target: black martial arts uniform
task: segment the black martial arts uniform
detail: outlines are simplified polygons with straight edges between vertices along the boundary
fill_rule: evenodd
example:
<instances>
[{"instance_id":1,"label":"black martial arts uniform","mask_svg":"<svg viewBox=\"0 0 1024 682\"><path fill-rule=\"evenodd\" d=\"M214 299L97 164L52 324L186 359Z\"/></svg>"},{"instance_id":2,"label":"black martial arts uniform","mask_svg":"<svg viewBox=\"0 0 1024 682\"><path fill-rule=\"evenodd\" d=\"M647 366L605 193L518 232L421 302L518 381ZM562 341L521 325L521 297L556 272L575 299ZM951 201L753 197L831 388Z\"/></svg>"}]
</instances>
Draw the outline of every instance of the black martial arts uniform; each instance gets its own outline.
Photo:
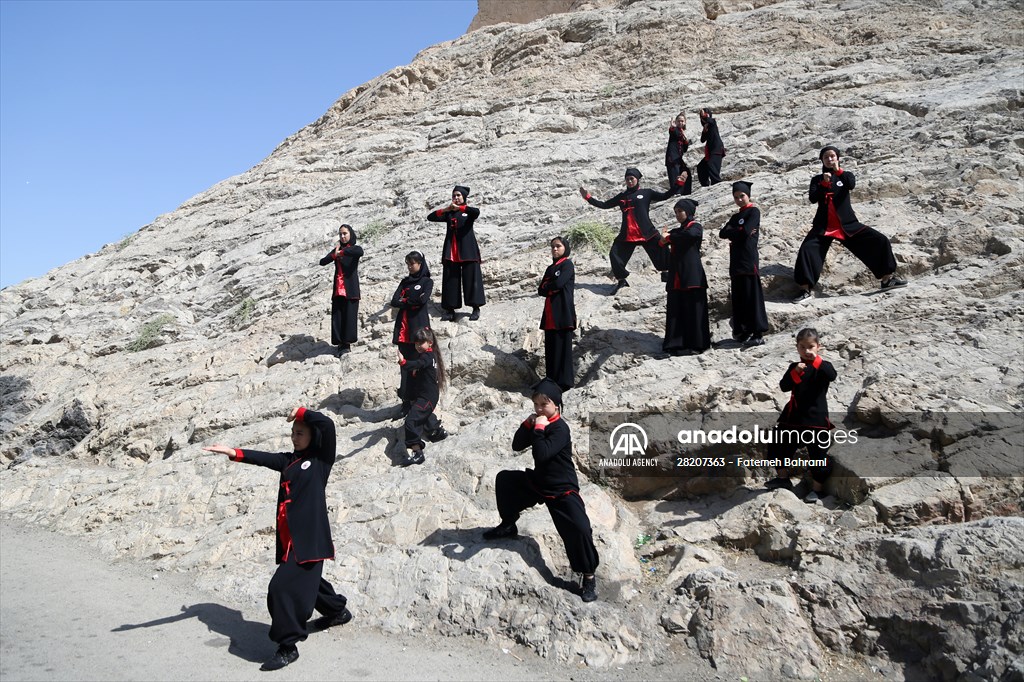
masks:
<instances>
[{"instance_id":1,"label":"black martial arts uniform","mask_svg":"<svg viewBox=\"0 0 1024 682\"><path fill-rule=\"evenodd\" d=\"M428 265L425 258L417 274L404 277L393 295L391 306L400 309L396 317L393 335L393 344L397 345L404 359L415 358L416 352L413 337L418 329L430 328L430 322L428 306L433 287ZM407 394L408 373L402 369L399 395L404 405L409 403L411 399Z\"/></svg>"},{"instance_id":2,"label":"black martial arts uniform","mask_svg":"<svg viewBox=\"0 0 1024 682\"><path fill-rule=\"evenodd\" d=\"M315 610L328 617L340 615L346 607L347 599L336 593L330 583L322 577L323 562L334 557L325 489L336 455L335 425L328 416L300 407L295 420L305 422L312 430L312 440L307 450L290 453L271 453L237 448L231 460L267 467L281 472L277 506L276 558L278 567L269 585L267 603L271 618L270 639L287 648L307 638L307 622Z\"/></svg>"},{"instance_id":3,"label":"black martial arts uniform","mask_svg":"<svg viewBox=\"0 0 1024 682\"><path fill-rule=\"evenodd\" d=\"M705 143L704 157L698 164L697 168L698 178L701 186L709 186L721 182L720 172L723 158L726 154L726 150L718 128L717 122L709 111L707 118L702 118L702 128L701 141Z\"/></svg>"},{"instance_id":4,"label":"black martial arts uniform","mask_svg":"<svg viewBox=\"0 0 1024 682\"><path fill-rule=\"evenodd\" d=\"M719 236L730 241L730 267L732 310L731 325L734 339L745 340L749 337L759 337L769 329L762 287L758 271L759 264L758 243L760 220L760 209L751 203L740 209L721 230Z\"/></svg>"},{"instance_id":5,"label":"black martial arts uniform","mask_svg":"<svg viewBox=\"0 0 1024 682\"><path fill-rule=\"evenodd\" d=\"M824 438L829 430L835 429L828 416L827 393L830 383L837 378L837 373L832 364L816 356L812 363L798 370L799 363L792 362L780 382L780 390L792 392L790 399L780 415L768 453L771 458L791 457L800 447L807 447L808 458L826 458L829 448ZM808 467L814 481L822 484L831 473L832 467L830 461L825 467Z\"/></svg>"},{"instance_id":6,"label":"black martial arts uniform","mask_svg":"<svg viewBox=\"0 0 1024 682\"><path fill-rule=\"evenodd\" d=\"M480 262L481 258L473 226L480 212L478 208L462 205L459 210L451 211L439 209L428 214L427 221L444 222L448 225L443 246L442 262L441 307L448 311L453 311L462 307L464 297L466 305L476 308L485 305L484 290Z\"/></svg>"},{"instance_id":7,"label":"black martial arts uniform","mask_svg":"<svg viewBox=\"0 0 1024 682\"><path fill-rule=\"evenodd\" d=\"M579 486L572 455L570 430L564 419L558 414L544 427L533 427L528 419L517 430L512 443L513 450L520 451L532 446L535 468L522 471L503 470L497 474L495 484L497 506L503 525L514 525L523 510L541 503L546 504L552 519L565 547L572 571L585 574L594 574L599 564L599 557L593 542L592 529L583 501L579 494Z\"/></svg>"},{"instance_id":8,"label":"black martial arts uniform","mask_svg":"<svg viewBox=\"0 0 1024 682\"><path fill-rule=\"evenodd\" d=\"M558 384L563 391L573 387L575 375L573 366L572 343L577 320L574 302L574 264L569 260L570 246L565 241L565 255L547 268L539 286L538 295L546 297L540 325L545 334L545 358L546 376Z\"/></svg>"},{"instance_id":9,"label":"black martial arts uniform","mask_svg":"<svg viewBox=\"0 0 1024 682\"><path fill-rule=\"evenodd\" d=\"M662 245L669 248L665 337L663 343L663 350L670 353L685 351L703 352L711 346L707 292L708 284L700 253L703 231L701 224L691 220L686 224L671 230L667 239L662 239Z\"/></svg>"},{"instance_id":10,"label":"black martial arts uniform","mask_svg":"<svg viewBox=\"0 0 1024 682\"><path fill-rule=\"evenodd\" d=\"M331 344L341 347L346 347L357 340L358 313L360 294L358 271L358 261L364 252L361 246L356 245L356 231L350 227L350 241L341 247L338 252L333 249L319 261L321 266L334 262L335 270L333 282L331 325Z\"/></svg>"},{"instance_id":11,"label":"black martial arts uniform","mask_svg":"<svg viewBox=\"0 0 1024 682\"><path fill-rule=\"evenodd\" d=\"M626 267L636 247L642 245L657 270L665 270L663 250L660 246L660 235L650 220L649 213L651 203L664 201L673 196L679 189L678 185L663 193L649 188L638 187L626 190L605 201L598 200L588 194L586 201L591 205L601 209L619 208L622 213L620 231L613 242L609 255L613 275L620 281L627 279L629 272Z\"/></svg>"},{"instance_id":12,"label":"black martial arts uniform","mask_svg":"<svg viewBox=\"0 0 1024 682\"><path fill-rule=\"evenodd\" d=\"M403 358L401 362L403 374L407 376L407 400L412 404L405 421L405 444L407 448L418 447L422 449L425 445L423 435L434 433L442 426L434 413L439 397L439 387L437 377L438 368L434 350L432 348L424 353L416 353L412 359Z\"/></svg>"},{"instance_id":13,"label":"black martial arts uniform","mask_svg":"<svg viewBox=\"0 0 1024 682\"><path fill-rule=\"evenodd\" d=\"M826 256L833 241L838 240L855 256L870 269L875 277L881 279L895 272L897 266L889 239L881 233L859 222L851 206L850 193L857 184L853 173L840 169L834 171L830 182L824 182L822 172L811 179L809 190L809 201L818 205L811 229L800 246L794 271L794 280L801 286L812 287L816 284L821 274Z\"/></svg>"},{"instance_id":14,"label":"black martial arts uniform","mask_svg":"<svg viewBox=\"0 0 1024 682\"><path fill-rule=\"evenodd\" d=\"M689 141L683 129L671 125L668 132L669 136L666 151L666 164L669 187L676 187L679 176L685 171L688 177L678 193L682 195L690 195L692 190L692 173L685 161L684 156L689 147Z\"/></svg>"}]
</instances>

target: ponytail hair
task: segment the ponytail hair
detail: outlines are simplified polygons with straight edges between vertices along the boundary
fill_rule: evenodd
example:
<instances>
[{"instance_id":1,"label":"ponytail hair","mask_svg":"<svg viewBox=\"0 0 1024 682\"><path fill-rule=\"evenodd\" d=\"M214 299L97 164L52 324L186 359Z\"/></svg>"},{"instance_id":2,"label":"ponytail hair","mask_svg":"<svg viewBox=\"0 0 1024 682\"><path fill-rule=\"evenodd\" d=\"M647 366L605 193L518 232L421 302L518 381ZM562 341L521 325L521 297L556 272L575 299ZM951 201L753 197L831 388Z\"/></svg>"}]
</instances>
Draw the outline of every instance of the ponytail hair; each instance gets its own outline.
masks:
<instances>
[{"instance_id":1,"label":"ponytail hair","mask_svg":"<svg viewBox=\"0 0 1024 682\"><path fill-rule=\"evenodd\" d=\"M446 372L442 354L437 346L437 338L433 331L429 328L421 328L414 333L413 340L414 343L418 343L425 342L429 343L434 351L436 366L436 379L438 386L439 392L444 392L446 385Z\"/></svg>"}]
</instances>

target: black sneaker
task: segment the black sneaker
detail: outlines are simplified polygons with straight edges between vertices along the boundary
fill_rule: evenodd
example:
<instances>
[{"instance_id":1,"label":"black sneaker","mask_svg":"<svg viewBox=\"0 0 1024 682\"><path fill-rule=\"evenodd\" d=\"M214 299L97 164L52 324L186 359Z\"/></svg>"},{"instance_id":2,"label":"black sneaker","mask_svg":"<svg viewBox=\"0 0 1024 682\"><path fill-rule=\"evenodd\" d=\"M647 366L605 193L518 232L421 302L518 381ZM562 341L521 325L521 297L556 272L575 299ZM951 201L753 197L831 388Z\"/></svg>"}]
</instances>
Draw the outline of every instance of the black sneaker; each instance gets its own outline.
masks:
<instances>
[{"instance_id":1,"label":"black sneaker","mask_svg":"<svg viewBox=\"0 0 1024 682\"><path fill-rule=\"evenodd\" d=\"M908 283L906 280L902 279L895 275L893 275L882 281L879 288L883 290L888 290L905 287Z\"/></svg>"},{"instance_id":2,"label":"black sneaker","mask_svg":"<svg viewBox=\"0 0 1024 682\"><path fill-rule=\"evenodd\" d=\"M262 664L260 668L261 671L272 671L282 669L295 661L299 656L298 649L294 646L287 646L281 645L273 656Z\"/></svg>"},{"instance_id":3,"label":"black sneaker","mask_svg":"<svg viewBox=\"0 0 1024 682\"><path fill-rule=\"evenodd\" d=\"M480 307L474 307L472 312L468 319L471 321L476 321L480 319Z\"/></svg>"},{"instance_id":4,"label":"black sneaker","mask_svg":"<svg viewBox=\"0 0 1024 682\"><path fill-rule=\"evenodd\" d=\"M733 340L740 343L744 343L750 338L751 334L749 333L735 333L731 336Z\"/></svg>"},{"instance_id":5,"label":"black sneaker","mask_svg":"<svg viewBox=\"0 0 1024 682\"><path fill-rule=\"evenodd\" d=\"M747 348L752 347L758 346L765 345L765 341L761 335L755 335L743 342L743 346Z\"/></svg>"},{"instance_id":6,"label":"black sneaker","mask_svg":"<svg viewBox=\"0 0 1024 682\"><path fill-rule=\"evenodd\" d=\"M313 630L320 631L336 626L344 625L351 621L353 617L351 612L346 608L339 613L333 616L324 616L316 619L313 623Z\"/></svg>"},{"instance_id":7,"label":"black sneaker","mask_svg":"<svg viewBox=\"0 0 1024 682\"><path fill-rule=\"evenodd\" d=\"M791 480L787 478L773 478L765 483L765 488L769 490L783 489L793 491L793 486Z\"/></svg>"},{"instance_id":8,"label":"black sneaker","mask_svg":"<svg viewBox=\"0 0 1024 682\"><path fill-rule=\"evenodd\" d=\"M453 310L443 309L440 319L443 321L455 321L455 314Z\"/></svg>"},{"instance_id":9,"label":"black sneaker","mask_svg":"<svg viewBox=\"0 0 1024 682\"><path fill-rule=\"evenodd\" d=\"M486 540L490 540L513 537L518 535L517 525L515 523L507 524L502 523L494 528L484 532L482 537Z\"/></svg>"},{"instance_id":10,"label":"black sneaker","mask_svg":"<svg viewBox=\"0 0 1024 682\"><path fill-rule=\"evenodd\" d=\"M597 600L596 585L596 576L585 576L581 578L580 595L583 602L592 602Z\"/></svg>"},{"instance_id":11,"label":"black sneaker","mask_svg":"<svg viewBox=\"0 0 1024 682\"><path fill-rule=\"evenodd\" d=\"M808 290L801 290L801 292L790 301L793 303L798 304L803 303L813 298L813 294Z\"/></svg>"},{"instance_id":12,"label":"black sneaker","mask_svg":"<svg viewBox=\"0 0 1024 682\"><path fill-rule=\"evenodd\" d=\"M614 286L612 291L612 295L616 294L620 289L625 288L630 286L626 279L622 279L617 281L617 282Z\"/></svg>"},{"instance_id":13,"label":"black sneaker","mask_svg":"<svg viewBox=\"0 0 1024 682\"><path fill-rule=\"evenodd\" d=\"M405 460L402 464L403 468L409 466L416 464L423 464L425 461L425 457L422 448L418 450L414 450L407 454Z\"/></svg>"},{"instance_id":14,"label":"black sneaker","mask_svg":"<svg viewBox=\"0 0 1024 682\"><path fill-rule=\"evenodd\" d=\"M438 442L443 440L447 438L449 434L442 426L437 429L427 434L427 439L432 442Z\"/></svg>"}]
</instances>

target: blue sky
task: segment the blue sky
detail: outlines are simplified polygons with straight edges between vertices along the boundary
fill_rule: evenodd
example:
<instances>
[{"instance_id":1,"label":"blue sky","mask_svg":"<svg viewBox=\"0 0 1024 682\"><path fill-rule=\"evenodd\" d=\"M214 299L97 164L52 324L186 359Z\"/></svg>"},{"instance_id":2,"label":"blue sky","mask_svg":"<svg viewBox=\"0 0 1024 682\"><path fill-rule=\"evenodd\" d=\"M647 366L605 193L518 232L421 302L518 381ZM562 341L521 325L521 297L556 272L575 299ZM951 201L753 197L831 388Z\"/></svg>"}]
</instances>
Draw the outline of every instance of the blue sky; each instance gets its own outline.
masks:
<instances>
[{"instance_id":1,"label":"blue sky","mask_svg":"<svg viewBox=\"0 0 1024 682\"><path fill-rule=\"evenodd\" d=\"M168 2L131 0L109 2L29 0L0 0L0 288L37 276L133 232L221 180L249 169L272 152L280 141L318 118L346 91L412 59L422 48L463 35L476 11L476 0L409 0L282 2L172 0Z\"/></svg>"}]
</instances>

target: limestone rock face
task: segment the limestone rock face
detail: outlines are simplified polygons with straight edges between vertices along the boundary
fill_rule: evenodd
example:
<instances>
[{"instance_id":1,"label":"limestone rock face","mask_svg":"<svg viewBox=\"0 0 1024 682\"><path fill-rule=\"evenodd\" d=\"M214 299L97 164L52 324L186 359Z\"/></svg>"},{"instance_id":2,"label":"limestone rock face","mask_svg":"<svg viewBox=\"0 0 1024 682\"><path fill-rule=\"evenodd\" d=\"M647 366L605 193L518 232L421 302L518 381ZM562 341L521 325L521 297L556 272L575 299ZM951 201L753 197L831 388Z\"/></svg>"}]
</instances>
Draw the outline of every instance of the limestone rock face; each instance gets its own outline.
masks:
<instances>
[{"instance_id":1,"label":"limestone rock face","mask_svg":"<svg viewBox=\"0 0 1024 682\"><path fill-rule=\"evenodd\" d=\"M929 3L640 0L584 3L527 24L487 24L341 96L321 118L289 137L262 163L203 192L131 237L34 279L0 291L0 511L7 518L91 536L109 555L193 574L197 584L233 599L263 600L274 543L275 474L201 452L203 444L290 450L285 413L299 403L335 418L340 454L327 491L337 556L325 573L359 607L361 622L390 631L427 631L519 642L548 657L599 666L672 659L681 638L724 670L763 678L824 676L837 655L849 665L938 679L987 679L1019 675L1024 486L1018 473L1024 363L1021 218L1024 135L1019 3L993 0ZM683 109L697 138L696 109L714 109L728 149L725 180L747 179L762 210L761 269L772 333L763 347L670 359L661 353L665 287L642 251L632 261L631 287L610 298L607 255L577 244L577 381L565 407L601 560L598 603L584 605L564 584L571 575L560 539L542 507L526 512L516 540L483 544L480 532L495 523L494 477L501 469L530 466L530 454L511 452L510 438L530 407L526 388L544 368L538 280L548 262L547 240L583 222L617 228L621 216L582 203L578 186L606 199L618 191L625 166L640 167L646 185L662 188L667 121ZM617 411L736 413L774 417L788 399L778 382L795 353L793 336L803 326L815 326L840 376L828 394L833 422L866 433L856 448L833 448L839 468L825 506L758 489L768 471L738 468L724 484L675 472L666 451L659 478L623 486L607 480L589 452L588 414ZM439 281L443 227L425 220L457 183L471 186L488 300L481 321L434 322L451 381L437 409L451 437L427 448L427 464L403 470L390 300L410 248L424 249ZM833 245L816 299L791 305L794 256L815 212L806 195L821 145L835 143L858 180L853 200L859 219L889 235L908 288L869 297L877 282L849 252ZM340 360L329 345L330 268L317 267L342 221L354 225L364 247L359 342ZM729 338L728 248L717 232L735 209L727 182L696 191L715 340ZM935 420L937 415L1016 414L1018 426L968 418L971 428ZM656 205L651 218L663 228L672 222L671 201ZM696 139L686 159L694 168L702 152Z\"/></svg>"}]
</instances>

